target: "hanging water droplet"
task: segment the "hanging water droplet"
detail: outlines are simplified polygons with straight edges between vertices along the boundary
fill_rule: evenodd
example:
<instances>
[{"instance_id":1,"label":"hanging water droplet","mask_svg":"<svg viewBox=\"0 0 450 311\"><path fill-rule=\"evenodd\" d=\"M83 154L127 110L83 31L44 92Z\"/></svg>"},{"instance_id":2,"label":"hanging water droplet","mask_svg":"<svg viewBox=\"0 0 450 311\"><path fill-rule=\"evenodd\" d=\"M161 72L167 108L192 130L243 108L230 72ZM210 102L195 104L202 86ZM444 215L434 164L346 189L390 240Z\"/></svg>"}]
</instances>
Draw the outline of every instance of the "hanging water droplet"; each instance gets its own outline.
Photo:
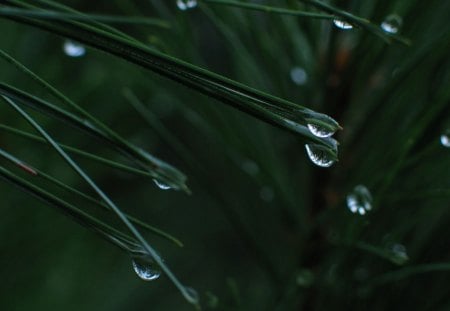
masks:
<instances>
[{"instance_id":1,"label":"hanging water droplet","mask_svg":"<svg viewBox=\"0 0 450 311\"><path fill-rule=\"evenodd\" d=\"M443 147L450 148L450 130L446 130L440 137L440 141Z\"/></svg>"},{"instance_id":2,"label":"hanging water droplet","mask_svg":"<svg viewBox=\"0 0 450 311\"><path fill-rule=\"evenodd\" d=\"M151 281L155 280L159 278L161 274L159 270L155 268L155 266L154 262L148 255L144 256L134 256L132 259L132 264L133 268L136 273L142 280L147 281Z\"/></svg>"},{"instance_id":3,"label":"hanging water droplet","mask_svg":"<svg viewBox=\"0 0 450 311\"><path fill-rule=\"evenodd\" d=\"M310 132L317 137L324 138L332 136L338 129L342 129L336 121L332 118L327 115L321 113L313 112L307 112L307 116L305 118L306 123L307 121L307 126Z\"/></svg>"},{"instance_id":4,"label":"hanging water droplet","mask_svg":"<svg viewBox=\"0 0 450 311\"><path fill-rule=\"evenodd\" d=\"M168 190L172 188L171 186L166 184L162 182L157 180L158 179L153 179L154 183L162 190Z\"/></svg>"},{"instance_id":5,"label":"hanging water droplet","mask_svg":"<svg viewBox=\"0 0 450 311\"><path fill-rule=\"evenodd\" d=\"M312 144L306 144L305 146L308 156L313 163L321 167L330 167L335 161L330 153L330 151L328 151L326 147L320 145Z\"/></svg>"},{"instance_id":6,"label":"hanging water droplet","mask_svg":"<svg viewBox=\"0 0 450 311\"><path fill-rule=\"evenodd\" d=\"M372 209L372 197L369 190L363 185L357 185L353 190L346 198L347 204L348 209L353 213L357 213L361 215L365 215L369 211Z\"/></svg>"},{"instance_id":7,"label":"hanging water droplet","mask_svg":"<svg viewBox=\"0 0 450 311\"><path fill-rule=\"evenodd\" d=\"M306 72L303 68L299 67L293 67L290 72L290 76L293 82L297 85L302 85L306 84L307 80L308 80L308 76Z\"/></svg>"},{"instance_id":8,"label":"hanging water droplet","mask_svg":"<svg viewBox=\"0 0 450 311\"><path fill-rule=\"evenodd\" d=\"M187 301L193 304L198 304L199 300L199 296L197 291L191 287L185 286L184 288L183 295Z\"/></svg>"},{"instance_id":9,"label":"hanging water droplet","mask_svg":"<svg viewBox=\"0 0 450 311\"><path fill-rule=\"evenodd\" d=\"M332 136L335 132L336 131L332 131L327 128L319 126L315 124L312 124L308 123L307 126L311 133L316 136L319 137L323 138Z\"/></svg>"},{"instance_id":10,"label":"hanging water droplet","mask_svg":"<svg viewBox=\"0 0 450 311\"><path fill-rule=\"evenodd\" d=\"M197 6L197 0L178 0L176 1L177 7L181 10L186 10L194 8Z\"/></svg>"},{"instance_id":11,"label":"hanging water droplet","mask_svg":"<svg viewBox=\"0 0 450 311\"><path fill-rule=\"evenodd\" d=\"M66 55L72 57L80 57L84 55L85 55L86 51L85 47L79 43L70 40L66 40L63 45L63 50Z\"/></svg>"},{"instance_id":12,"label":"hanging water droplet","mask_svg":"<svg viewBox=\"0 0 450 311\"><path fill-rule=\"evenodd\" d=\"M395 263L399 265L401 265L405 263L409 260L405 246L401 244L394 244L391 248L391 260Z\"/></svg>"},{"instance_id":13,"label":"hanging water droplet","mask_svg":"<svg viewBox=\"0 0 450 311\"><path fill-rule=\"evenodd\" d=\"M353 25L345 21L340 20L336 19L334 19L333 22L336 27L343 30L348 30L353 28Z\"/></svg>"},{"instance_id":14,"label":"hanging water droplet","mask_svg":"<svg viewBox=\"0 0 450 311\"><path fill-rule=\"evenodd\" d=\"M386 32L391 34L395 34L399 31L402 24L402 18L399 16L395 14L390 14L392 15L387 16L385 20L381 23L380 27Z\"/></svg>"}]
</instances>

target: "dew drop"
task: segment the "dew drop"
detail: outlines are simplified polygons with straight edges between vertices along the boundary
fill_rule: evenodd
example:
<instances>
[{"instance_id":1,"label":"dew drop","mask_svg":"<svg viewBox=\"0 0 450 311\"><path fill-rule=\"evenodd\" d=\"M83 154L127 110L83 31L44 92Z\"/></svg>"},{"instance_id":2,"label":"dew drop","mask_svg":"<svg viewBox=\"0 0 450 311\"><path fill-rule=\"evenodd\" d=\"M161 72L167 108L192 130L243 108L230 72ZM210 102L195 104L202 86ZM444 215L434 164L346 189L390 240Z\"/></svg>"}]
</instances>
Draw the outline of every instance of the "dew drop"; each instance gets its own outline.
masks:
<instances>
[{"instance_id":1,"label":"dew drop","mask_svg":"<svg viewBox=\"0 0 450 311\"><path fill-rule=\"evenodd\" d=\"M169 187L169 185L157 180L158 179L153 179L154 183L162 190L168 190L172 188L170 185Z\"/></svg>"},{"instance_id":2,"label":"dew drop","mask_svg":"<svg viewBox=\"0 0 450 311\"><path fill-rule=\"evenodd\" d=\"M312 113L307 113L305 119L307 123L307 126L310 132L317 137L324 138L332 136L337 130L341 128L337 122L332 118L327 115L320 113L314 112L310 112Z\"/></svg>"},{"instance_id":3,"label":"dew drop","mask_svg":"<svg viewBox=\"0 0 450 311\"><path fill-rule=\"evenodd\" d=\"M63 50L66 55L72 57L81 57L86 54L86 50L84 46L77 42L69 40L66 40L63 45Z\"/></svg>"},{"instance_id":4,"label":"dew drop","mask_svg":"<svg viewBox=\"0 0 450 311\"><path fill-rule=\"evenodd\" d=\"M381 23L380 27L386 32L391 34L395 34L399 31L402 24L402 18L399 16L395 14L390 14L392 15L387 16L385 20Z\"/></svg>"},{"instance_id":5,"label":"dew drop","mask_svg":"<svg viewBox=\"0 0 450 311\"><path fill-rule=\"evenodd\" d=\"M313 124L308 123L307 126L311 133L317 137L323 138L332 136L335 132L336 131L332 131L327 128L323 127Z\"/></svg>"},{"instance_id":6,"label":"dew drop","mask_svg":"<svg viewBox=\"0 0 450 311\"><path fill-rule=\"evenodd\" d=\"M334 18L333 22L336 27L343 30L349 30L353 28L353 25L347 22L341 20L335 19Z\"/></svg>"},{"instance_id":7,"label":"dew drop","mask_svg":"<svg viewBox=\"0 0 450 311\"><path fill-rule=\"evenodd\" d=\"M347 204L348 209L353 213L357 213L361 215L365 215L369 211L372 209L372 202L373 200L370 191L366 187L362 185L357 185L350 194L348 194L346 198Z\"/></svg>"},{"instance_id":8,"label":"dew drop","mask_svg":"<svg viewBox=\"0 0 450 311\"><path fill-rule=\"evenodd\" d=\"M450 148L450 130L446 130L440 137L440 141L443 147Z\"/></svg>"},{"instance_id":9,"label":"dew drop","mask_svg":"<svg viewBox=\"0 0 450 311\"><path fill-rule=\"evenodd\" d=\"M297 85L302 85L306 84L307 80L308 80L308 76L306 72L303 68L299 67L293 67L290 72L290 76L293 82Z\"/></svg>"},{"instance_id":10,"label":"dew drop","mask_svg":"<svg viewBox=\"0 0 450 311\"><path fill-rule=\"evenodd\" d=\"M403 264L409 260L405 246L401 244L394 244L391 248L392 255L391 258L393 262L400 265Z\"/></svg>"},{"instance_id":11,"label":"dew drop","mask_svg":"<svg viewBox=\"0 0 450 311\"><path fill-rule=\"evenodd\" d=\"M318 166L323 167L330 167L335 162L328 150L324 147L320 145L312 144L306 144L305 146L308 156L312 162Z\"/></svg>"},{"instance_id":12,"label":"dew drop","mask_svg":"<svg viewBox=\"0 0 450 311\"><path fill-rule=\"evenodd\" d=\"M152 259L147 255L148 256L136 256L132 258L132 264L133 268L136 273L142 280L147 281L152 281L158 279L160 276L160 271L154 267L155 265Z\"/></svg>"},{"instance_id":13,"label":"dew drop","mask_svg":"<svg viewBox=\"0 0 450 311\"><path fill-rule=\"evenodd\" d=\"M179 9L184 11L190 9L195 8L197 5L197 0L177 0L176 2L177 6Z\"/></svg>"}]
</instances>

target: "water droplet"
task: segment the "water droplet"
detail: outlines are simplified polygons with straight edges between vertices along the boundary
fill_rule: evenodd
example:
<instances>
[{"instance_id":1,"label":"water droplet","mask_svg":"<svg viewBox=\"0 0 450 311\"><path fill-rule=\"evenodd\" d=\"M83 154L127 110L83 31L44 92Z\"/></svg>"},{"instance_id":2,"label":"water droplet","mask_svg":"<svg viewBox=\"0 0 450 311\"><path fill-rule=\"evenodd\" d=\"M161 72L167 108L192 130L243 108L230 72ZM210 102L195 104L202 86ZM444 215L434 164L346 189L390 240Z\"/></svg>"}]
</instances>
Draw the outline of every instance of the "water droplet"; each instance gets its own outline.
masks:
<instances>
[{"instance_id":1,"label":"water droplet","mask_svg":"<svg viewBox=\"0 0 450 311\"><path fill-rule=\"evenodd\" d=\"M313 163L321 167L330 167L335 161L327 148L323 146L314 144L306 144L305 146L308 156Z\"/></svg>"},{"instance_id":2,"label":"water droplet","mask_svg":"<svg viewBox=\"0 0 450 311\"><path fill-rule=\"evenodd\" d=\"M334 19L333 22L336 27L343 30L348 30L354 28L352 27L354 26L349 23L348 22L336 19Z\"/></svg>"},{"instance_id":3,"label":"water droplet","mask_svg":"<svg viewBox=\"0 0 450 311\"><path fill-rule=\"evenodd\" d=\"M161 274L159 270L155 268L155 266L154 261L147 255L143 255L145 256L134 256L132 259L132 264L133 268L136 273L142 280L147 281L151 281L155 280L159 278Z\"/></svg>"},{"instance_id":4,"label":"water droplet","mask_svg":"<svg viewBox=\"0 0 450 311\"><path fill-rule=\"evenodd\" d=\"M265 186L261 188L260 193L260 197L263 201L268 202L274 201L273 200L275 196L274 191L271 187L267 186Z\"/></svg>"},{"instance_id":5,"label":"water droplet","mask_svg":"<svg viewBox=\"0 0 450 311\"><path fill-rule=\"evenodd\" d=\"M309 123L307 124L308 128L313 135L323 138L332 136L335 132L336 131L331 131L327 128L319 126L314 124L309 124Z\"/></svg>"},{"instance_id":6,"label":"water droplet","mask_svg":"<svg viewBox=\"0 0 450 311\"><path fill-rule=\"evenodd\" d=\"M450 148L450 130L446 130L440 137L440 141L443 147Z\"/></svg>"},{"instance_id":7,"label":"water droplet","mask_svg":"<svg viewBox=\"0 0 450 311\"><path fill-rule=\"evenodd\" d=\"M199 296L197 291L191 287L185 286L184 289L183 295L187 301L193 304L198 304L199 300Z\"/></svg>"},{"instance_id":8,"label":"water droplet","mask_svg":"<svg viewBox=\"0 0 450 311\"><path fill-rule=\"evenodd\" d=\"M327 115L321 113L313 112L308 112L305 118L306 122L307 122L307 126L310 132L317 137L324 138L332 136L337 130L341 128L337 122L332 118Z\"/></svg>"},{"instance_id":9,"label":"water droplet","mask_svg":"<svg viewBox=\"0 0 450 311\"><path fill-rule=\"evenodd\" d=\"M395 264L401 265L405 263L409 260L405 246L401 244L394 244L391 248L391 254L392 252L391 259Z\"/></svg>"},{"instance_id":10,"label":"water droplet","mask_svg":"<svg viewBox=\"0 0 450 311\"><path fill-rule=\"evenodd\" d=\"M69 40L66 40L63 45L63 50L65 54L71 57L81 57L86 54L86 50L84 46L77 42Z\"/></svg>"},{"instance_id":11,"label":"water droplet","mask_svg":"<svg viewBox=\"0 0 450 311\"><path fill-rule=\"evenodd\" d=\"M301 287L305 287L305 288L309 287L313 284L315 277L312 271L308 269L303 269L299 271L296 277L296 284Z\"/></svg>"},{"instance_id":12,"label":"water droplet","mask_svg":"<svg viewBox=\"0 0 450 311\"><path fill-rule=\"evenodd\" d=\"M307 80L308 80L308 76L306 72L303 68L298 67L294 67L290 72L290 76L293 82L297 85L302 85L306 84Z\"/></svg>"},{"instance_id":13,"label":"water droplet","mask_svg":"<svg viewBox=\"0 0 450 311\"><path fill-rule=\"evenodd\" d=\"M395 14L390 14L392 15L387 16L385 20L381 23L380 27L386 32L391 34L395 34L399 31L402 24L402 18L399 16Z\"/></svg>"},{"instance_id":14,"label":"water droplet","mask_svg":"<svg viewBox=\"0 0 450 311\"><path fill-rule=\"evenodd\" d=\"M162 182L157 180L158 179L153 179L154 183L162 190L168 190L172 188L171 186L166 184Z\"/></svg>"},{"instance_id":15,"label":"water droplet","mask_svg":"<svg viewBox=\"0 0 450 311\"><path fill-rule=\"evenodd\" d=\"M353 213L357 213L361 215L365 215L369 211L372 209L372 197L369 190L363 185L357 185L354 189L346 198L347 204L348 209Z\"/></svg>"},{"instance_id":16,"label":"water droplet","mask_svg":"<svg viewBox=\"0 0 450 311\"><path fill-rule=\"evenodd\" d=\"M194 8L197 6L197 0L178 0L176 1L177 7L181 10L186 10Z\"/></svg>"}]
</instances>

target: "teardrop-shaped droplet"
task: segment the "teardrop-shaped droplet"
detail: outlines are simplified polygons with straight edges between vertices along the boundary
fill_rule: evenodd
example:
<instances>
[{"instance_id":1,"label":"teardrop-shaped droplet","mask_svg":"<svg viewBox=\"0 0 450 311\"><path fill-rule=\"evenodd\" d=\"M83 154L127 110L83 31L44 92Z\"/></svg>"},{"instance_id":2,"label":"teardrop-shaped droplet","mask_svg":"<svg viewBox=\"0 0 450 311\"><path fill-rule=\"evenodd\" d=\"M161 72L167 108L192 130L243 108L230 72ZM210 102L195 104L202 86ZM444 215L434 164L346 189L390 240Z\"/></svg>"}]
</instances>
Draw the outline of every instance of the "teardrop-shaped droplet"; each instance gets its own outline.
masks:
<instances>
[{"instance_id":1,"label":"teardrop-shaped droplet","mask_svg":"<svg viewBox=\"0 0 450 311\"><path fill-rule=\"evenodd\" d=\"M85 56L86 51L85 47L79 43L70 40L66 40L63 45L63 50L66 55L72 57L82 57L84 54Z\"/></svg>"},{"instance_id":2,"label":"teardrop-shaped droplet","mask_svg":"<svg viewBox=\"0 0 450 311\"><path fill-rule=\"evenodd\" d=\"M312 124L309 123L307 124L308 128L312 134L318 137L323 138L332 136L335 132L335 131L330 130L327 128L319 126L320 125Z\"/></svg>"},{"instance_id":3,"label":"teardrop-shaped droplet","mask_svg":"<svg viewBox=\"0 0 450 311\"><path fill-rule=\"evenodd\" d=\"M187 301L193 304L198 304L199 300L199 296L197 291L191 287L185 286L184 288L183 295Z\"/></svg>"},{"instance_id":4,"label":"teardrop-shaped droplet","mask_svg":"<svg viewBox=\"0 0 450 311\"><path fill-rule=\"evenodd\" d=\"M157 180L158 179L153 179L154 183L162 190L168 190L172 188L172 187L162 182Z\"/></svg>"},{"instance_id":5,"label":"teardrop-shaped droplet","mask_svg":"<svg viewBox=\"0 0 450 311\"><path fill-rule=\"evenodd\" d=\"M440 141L443 147L450 148L450 130L446 130L440 137Z\"/></svg>"},{"instance_id":6,"label":"teardrop-shaped droplet","mask_svg":"<svg viewBox=\"0 0 450 311\"><path fill-rule=\"evenodd\" d=\"M178 0L176 1L177 7L181 10L186 10L194 8L197 6L197 0Z\"/></svg>"},{"instance_id":7,"label":"teardrop-shaped droplet","mask_svg":"<svg viewBox=\"0 0 450 311\"><path fill-rule=\"evenodd\" d=\"M305 120L307 122L307 126L310 132L317 137L324 138L332 136L338 129L343 129L339 125L337 121L325 114L315 112L311 111L306 113Z\"/></svg>"},{"instance_id":8,"label":"teardrop-shaped droplet","mask_svg":"<svg viewBox=\"0 0 450 311\"><path fill-rule=\"evenodd\" d=\"M132 258L132 264L133 268L136 273L142 280L147 281L151 281L155 280L159 278L161 273L155 266L154 261L148 256L143 256L139 257L137 256Z\"/></svg>"},{"instance_id":9,"label":"teardrop-shaped droplet","mask_svg":"<svg viewBox=\"0 0 450 311\"><path fill-rule=\"evenodd\" d=\"M312 144L306 144L305 146L308 156L313 163L321 167L330 167L335 161L329 151L324 147L320 145Z\"/></svg>"},{"instance_id":10,"label":"teardrop-shaped droplet","mask_svg":"<svg viewBox=\"0 0 450 311\"><path fill-rule=\"evenodd\" d=\"M353 28L353 25L347 22L342 20L334 19L333 22L336 27L343 30L349 30Z\"/></svg>"},{"instance_id":11,"label":"teardrop-shaped droplet","mask_svg":"<svg viewBox=\"0 0 450 311\"><path fill-rule=\"evenodd\" d=\"M291 69L290 74L291 80L297 85L302 85L306 84L307 80L308 80L308 76L306 72L303 68L299 67L295 67Z\"/></svg>"},{"instance_id":12,"label":"teardrop-shaped droplet","mask_svg":"<svg viewBox=\"0 0 450 311\"><path fill-rule=\"evenodd\" d=\"M366 187L362 185L357 185L350 194L348 194L346 198L347 204L348 209L353 213L357 213L361 215L365 215L369 211L372 209L372 202L373 200L370 191Z\"/></svg>"},{"instance_id":13,"label":"teardrop-shaped droplet","mask_svg":"<svg viewBox=\"0 0 450 311\"><path fill-rule=\"evenodd\" d=\"M395 14L390 14L392 15L387 16L385 20L381 23L380 27L386 32L392 34L394 34L398 33L402 24L402 18L399 16Z\"/></svg>"}]
</instances>

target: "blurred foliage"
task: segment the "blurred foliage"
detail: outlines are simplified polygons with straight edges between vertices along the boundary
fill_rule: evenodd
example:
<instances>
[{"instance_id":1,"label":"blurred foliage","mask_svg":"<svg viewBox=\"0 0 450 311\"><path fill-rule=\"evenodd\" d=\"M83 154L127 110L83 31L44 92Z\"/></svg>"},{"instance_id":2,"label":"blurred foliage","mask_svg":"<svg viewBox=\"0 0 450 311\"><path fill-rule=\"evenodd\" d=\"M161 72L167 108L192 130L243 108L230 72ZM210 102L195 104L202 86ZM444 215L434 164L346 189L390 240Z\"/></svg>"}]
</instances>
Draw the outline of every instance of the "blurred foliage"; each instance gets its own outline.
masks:
<instances>
[{"instance_id":1,"label":"blurred foliage","mask_svg":"<svg viewBox=\"0 0 450 311\"><path fill-rule=\"evenodd\" d=\"M379 25L388 15L397 14L403 21L399 33L412 44L389 43L361 26L346 31L334 27L332 20L274 14L203 1L195 8L181 12L174 1L97 1L69 0L61 2L85 13L160 19L170 26L124 22L113 26L158 50L273 95L334 117L345 129L335 136L339 143L339 162L327 169L314 166L305 153L304 142L293 133L271 126L188 88L115 57L86 46L86 55L74 59L63 53L64 38L8 19L0 19L1 48L128 140L183 171L192 194L160 190L148 178L128 174L75 155L76 161L124 211L181 239L183 249L150 233L145 236L181 280L199 292L203 310L388 310L393 309L450 310L450 297L447 285L450 269L449 231L450 221L450 149L441 145L440 136L450 128L450 46L449 1L335 1L331 4ZM1 185L0 255L1 283L0 310L193 310L164 275L154 282L143 282L133 273L130 257L50 207L3 181ZM51 148L0 130L0 147L47 173L93 196L89 188ZM127 159L89 137L54 119L32 114L58 141L125 164ZM46 90L5 61L0 60L0 81L55 103ZM345 197L358 185L364 185L373 195L373 209L363 216L349 212ZM2 101L0 123L33 132L32 128ZM319 12L319 8L303 1L246 1L293 10ZM290 76L293 68L302 68L306 80L296 84ZM112 214L97 212L119 226ZM43 183L64 198L68 195Z\"/></svg>"}]
</instances>

